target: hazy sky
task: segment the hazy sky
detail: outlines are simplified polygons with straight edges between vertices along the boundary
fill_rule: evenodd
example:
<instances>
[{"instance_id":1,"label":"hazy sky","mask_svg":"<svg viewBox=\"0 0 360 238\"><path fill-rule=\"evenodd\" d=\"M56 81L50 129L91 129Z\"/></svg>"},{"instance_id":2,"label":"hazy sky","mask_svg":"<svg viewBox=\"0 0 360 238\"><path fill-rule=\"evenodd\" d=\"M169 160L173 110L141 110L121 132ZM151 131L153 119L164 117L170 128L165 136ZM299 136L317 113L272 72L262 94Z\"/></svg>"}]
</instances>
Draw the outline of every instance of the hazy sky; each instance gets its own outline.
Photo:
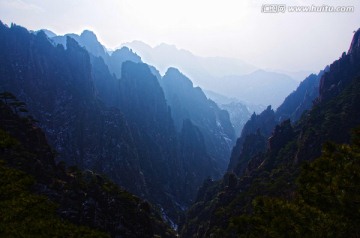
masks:
<instances>
[{"instance_id":1,"label":"hazy sky","mask_svg":"<svg viewBox=\"0 0 360 238\"><path fill-rule=\"evenodd\" d=\"M33 30L44 28L49 29L58 34L72 33L80 33L85 29L89 29L95 32L102 43L109 48L114 48L122 43L139 40L154 46L163 42L176 45L177 47L189 50L195 54L205 56L222 56L239 58L260 67L295 71L300 70L310 70L317 71L340 56L343 51L347 51L354 31L360 27L360 0L354 0L100 0L0 0L0 19L7 24L13 22ZM261 5L273 3L283 3L289 5L313 5L354 6L356 10L352 13L261 13Z\"/></svg>"}]
</instances>

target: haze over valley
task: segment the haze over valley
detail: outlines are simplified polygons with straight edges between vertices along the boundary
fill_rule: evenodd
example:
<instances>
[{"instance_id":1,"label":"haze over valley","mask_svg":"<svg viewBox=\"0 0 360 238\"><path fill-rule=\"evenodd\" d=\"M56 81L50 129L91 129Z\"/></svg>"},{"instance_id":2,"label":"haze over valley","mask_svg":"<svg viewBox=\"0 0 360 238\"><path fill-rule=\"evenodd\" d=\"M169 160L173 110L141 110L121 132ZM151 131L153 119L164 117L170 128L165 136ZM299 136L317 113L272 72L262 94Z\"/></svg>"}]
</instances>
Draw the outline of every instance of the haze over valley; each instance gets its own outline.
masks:
<instances>
[{"instance_id":1,"label":"haze over valley","mask_svg":"<svg viewBox=\"0 0 360 238\"><path fill-rule=\"evenodd\" d=\"M157 0L153 1L133 0L94 2L76 1L0 0L0 147L0 237L184 237L358 237L360 217L359 197L360 151L360 57L359 1L344 0L335 11L304 12L308 4L336 4L324 0L284 1L276 5L263 1L176 1ZM289 11L292 3L299 11ZM279 8L282 12L268 12Z\"/></svg>"}]
</instances>

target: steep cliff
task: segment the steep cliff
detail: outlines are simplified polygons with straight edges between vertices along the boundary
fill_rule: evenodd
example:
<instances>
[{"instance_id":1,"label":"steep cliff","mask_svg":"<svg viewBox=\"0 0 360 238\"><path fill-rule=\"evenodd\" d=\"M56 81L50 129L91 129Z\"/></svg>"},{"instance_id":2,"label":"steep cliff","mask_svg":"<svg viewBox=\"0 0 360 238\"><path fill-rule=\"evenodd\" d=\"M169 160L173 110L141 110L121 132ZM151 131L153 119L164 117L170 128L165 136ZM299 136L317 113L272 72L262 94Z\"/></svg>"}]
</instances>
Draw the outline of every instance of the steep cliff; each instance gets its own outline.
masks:
<instances>
[{"instance_id":1,"label":"steep cliff","mask_svg":"<svg viewBox=\"0 0 360 238\"><path fill-rule=\"evenodd\" d=\"M2 94L0 102L0 154L1 158L0 167L1 182L0 186L1 194L0 204L2 213L1 220L2 225L0 233L6 237L32 236L41 237L52 237L56 236L73 237L153 237L157 235L168 237L175 237L174 233L162 220L159 212L154 209L148 202L140 199L120 188L106 178L89 170L82 171L74 167L66 167L63 162L57 164L54 159L56 154L47 143L45 135L36 125L34 120L23 110L18 110L19 104L24 109L23 104L10 94Z\"/></svg>"},{"instance_id":2,"label":"steep cliff","mask_svg":"<svg viewBox=\"0 0 360 238\"><path fill-rule=\"evenodd\" d=\"M180 131L184 120L191 120L192 123L199 128L204 137L206 149L217 165L220 171L224 171L227 165L230 154L231 147L234 145L235 133L228 114L225 110L221 110L214 102L208 99L199 87L194 87L191 81L177 69L173 68L169 68L160 82L164 91L166 99L171 109L171 113L177 130Z\"/></svg>"},{"instance_id":3,"label":"steep cliff","mask_svg":"<svg viewBox=\"0 0 360 238\"><path fill-rule=\"evenodd\" d=\"M359 108L360 98L359 45L358 47L359 30L354 36L353 42L348 53L344 53L340 59L331 64L329 70L321 78L319 95L311 109L307 112L293 125L288 119L274 127L273 131L267 142L267 149L252 156L243 171L238 177L234 174L227 174L222 180L214 182L208 180L201 189L197 201L189 211L185 225L182 231L183 237L207 237L212 236L235 237L260 237L264 236L276 237L291 232L292 236L356 237L358 230L355 224L358 220L359 207L353 192L358 190L358 176L352 176L358 173L358 144L360 120L360 112ZM352 130L357 141L349 145ZM328 141L347 144L340 145L328 144Z\"/></svg>"}]
</instances>

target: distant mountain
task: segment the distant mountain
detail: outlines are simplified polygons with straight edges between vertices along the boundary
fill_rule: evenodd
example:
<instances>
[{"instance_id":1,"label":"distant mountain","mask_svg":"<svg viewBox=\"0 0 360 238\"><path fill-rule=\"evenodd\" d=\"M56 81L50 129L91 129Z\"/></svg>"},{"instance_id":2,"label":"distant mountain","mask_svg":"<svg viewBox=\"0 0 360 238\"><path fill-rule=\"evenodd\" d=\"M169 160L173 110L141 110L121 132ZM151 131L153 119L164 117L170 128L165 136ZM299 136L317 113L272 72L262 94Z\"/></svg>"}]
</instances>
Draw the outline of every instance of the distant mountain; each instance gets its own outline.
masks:
<instances>
[{"instance_id":1,"label":"distant mountain","mask_svg":"<svg viewBox=\"0 0 360 238\"><path fill-rule=\"evenodd\" d=\"M161 74L164 74L169 67L175 67L194 80L195 85L205 86L201 84L206 82L206 78L200 78L199 76L221 77L222 76L232 74L245 74L256 70L256 67L237 59L218 57L203 57L197 56L186 50L178 49L176 46L163 43L157 46L152 47L140 41L133 41L122 45L129 47L142 56L144 62L151 64L158 68Z\"/></svg>"},{"instance_id":2,"label":"distant mountain","mask_svg":"<svg viewBox=\"0 0 360 238\"><path fill-rule=\"evenodd\" d=\"M57 36L56 33L53 32L49 30L45 29L42 29L35 32L37 33L41 31L42 31L50 38L52 38Z\"/></svg>"},{"instance_id":3,"label":"distant mountain","mask_svg":"<svg viewBox=\"0 0 360 238\"><path fill-rule=\"evenodd\" d=\"M236 137L239 137L243 128L245 124L248 120L250 118L251 114L248 107L245 105L239 102L230 102L232 103L224 104L219 106L221 109L226 110L229 114L232 125L233 125Z\"/></svg>"},{"instance_id":4,"label":"distant mountain","mask_svg":"<svg viewBox=\"0 0 360 238\"><path fill-rule=\"evenodd\" d=\"M104 46L103 46L98 42L97 37L92 31L86 30L79 35L73 33L64 35L65 36L52 36L47 33L49 31L45 31L46 34L53 40L55 44L61 44L66 47L66 37L70 37L77 41L80 45L85 47L91 54L97 57L102 57L105 59L107 54Z\"/></svg>"},{"instance_id":5,"label":"distant mountain","mask_svg":"<svg viewBox=\"0 0 360 238\"><path fill-rule=\"evenodd\" d=\"M234 128L236 137L240 137L243 128L245 124L250 118L253 113L259 113L263 111L266 107L262 105L257 105L249 103L246 103L235 98L230 98L220 94L207 90L204 91L204 92L208 98L216 102L219 107L224 110L228 111L230 118L230 120Z\"/></svg>"},{"instance_id":6,"label":"distant mountain","mask_svg":"<svg viewBox=\"0 0 360 238\"><path fill-rule=\"evenodd\" d=\"M227 165L230 152L235 140L235 134L227 111L222 110L212 101L207 99L200 87L194 87L191 81L177 69L173 68L169 68L160 82L164 91L166 99L171 109L171 113L174 120L175 127L180 131L185 120L189 120L197 127L198 127L204 137L204 141L208 152L220 169L221 173L223 172Z\"/></svg>"},{"instance_id":7,"label":"distant mountain","mask_svg":"<svg viewBox=\"0 0 360 238\"><path fill-rule=\"evenodd\" d=\"M109 58L107 62L108 65L111 72L114 73L119 79L121 76L122 68L122 64L127 61L138 63L142 62L141 57L136 54L130 49L126 47L122 47L121 49L118 49L113 52L112 53Z\"/></svg>"},{"instance_id":8,"label":"distant mountain","mask_svg":"<svg viewBox=\"0 0 360 238\"><path fill-rule=\"evenodd\" d=\"M292 71L277 69L265 69L266 71L275 72L287 75L289 76L298 82L299 82L303 81L306 77L314 73L315 72L304 70L296 71Z\"/></svg>"},{"instance_id":9,"label":"distant mountain","mask_svg":"<svg viewBox=\"0 0 360 238\"><path fill-rule=\"evenodd\" d=\"M66 37L69 36L76 40L80 45L85 47L94 57L102 57L104 61L108 66L110 71L115 74L118 78L121 76L121 66L124 61L145 62L154 66L163 75L169 67L173 67L177 68L193 80L194 84L206 89L245 101L250 104L270 104L274 107L278 106L283 98L296 88L297 82L285 74L276 73L259 70L239 60L219 57L201 57L193 55L191 52L178 49L172 45L162 44L153 48L142 42L136 41L129 43L123 45L126 46L116 50L109 54L105 48L97 39L96 35L90 31L86 30L80 35L72 34L68 34L64 36L54 36L50 33L47 35L53 40L55 44L62 44L66 48Z\"/></svg>"},{"instance_id":10,"label":"distant mountain","mask_svg":"<svg viewBox=\"0 0 360 238\"><path fill-rule=\"evenodd\" d=\"M110 71L114 74L119 78L121 77L121 71L122 63L126 61L130 61L138 63L141 62L141 57L134 53L133 51L126 47L123 47L114 51L109 54L105 47L98 40L95 34L88 30L82 31L81 35L73 34L67 34L63 36L57 36L51 33L47 30L43 30L54 43L55 45L60 44L66 47L66 40L68 36L76 40L81 46L85 47L88 52L94 57L101 57L108 67Z\"/></svg>"},{"instance_id":11,"label":"distant mountain","mask_svg":"<svg viewBox=\"0 0 360 238\"><path fill-rule=\"evenodd\" d=\"M296 102L302 104L313 97L313 90L319 82L319 93L310 109L303 114L294 124L289 119L278 122L272 119L280 118L269 108L262 113L269 114L265 118L271 119L264 129L259 129L245 138L249 143L242 143L243 148L240 153L245 155L232 164L235 172L227 174L219 181L207 180L201 188L196 202L188 212L187 221L183 227L182 237L208 237L212 236L233 237L280 237L284 234L302 237L354 237L360 232L357 224L360 220L359 205L356 201L359 179L355 174L359 174L360 108L360 28L354 35L349 51L332 63L328 69L320 73L320 83L316 75L310 75L284 103L286 115L292 117L300 107L294 106ZM245 127L265 123L261 114L252 117ZM266 132L276 122L269 137ZM289 108L293 108L292 113L286 112ZM261 151L254 151L262 147ZM304 96L309 99L304 101Z\"/></svg>"},{"instance_id":12,"label":"distant mountain","mask_svg":"<svg viewBox=\"0 0 360 238\"><path fill-rule=\"evenodd\" d=\"M235 103L239 103L247 107L249 112L254 113L252 112L258 113L262 112L266 107L266 106L259 104L255 104L239 100L239 99L233 97L229 97L212 91L210 90L204 90L204 92L208 98L212 100L218 104L219 106L224 105Z\"/></svg>"},{"instance_id":13,"label":"distant mountain","mask_svg":"<svg viewBox=\"0 0 360 238\"><path fill-rule=\"evenodd\" d=\"M237 76L239 75L229 76L221 78L221 82L216 87L216 92L226 95L230 97L235 97L240 99L248 103L257 104L267 105L271 105L275 108L279 106L284 98L295 89L298 84L295 80L286 75L272 72L267 72L263 70L258 70L254 72L246 75Z\"/></svg>"},{"instance_id":14,"label":"distant mountain","mask_svg":"<svg viewBox=\"0 0 360 238\"><path fill-rule=\"evenodd\" d=\"M228 97L224 95L220 94L210 90L203 90L206 96L210 99L217 103L218 105L227 104L234 102L239 102L239 99L235 98Z\"/></svg>"},{"instance_id":15,"label":"distant mountain","mask_svg":"<svg viewBox=\"0 0 360 238\"><path fill-rule=\"evenodd\" d=\"M201 57L194 55L189 51L177 49L175 45L161 44L153 48L139 41L123 44L142 56L143 61L155 66L163 75L169 67L173 67L177 68L186 75L193 80L194 84L206 90L210 90L230 97L234 97L238 99L249 103L266 105L271 104L274 108L281 104L281 100L296 88L297 81L285 74L265 71L259 69L240 60L220 57Z\"/></svg>"}]
</instances>

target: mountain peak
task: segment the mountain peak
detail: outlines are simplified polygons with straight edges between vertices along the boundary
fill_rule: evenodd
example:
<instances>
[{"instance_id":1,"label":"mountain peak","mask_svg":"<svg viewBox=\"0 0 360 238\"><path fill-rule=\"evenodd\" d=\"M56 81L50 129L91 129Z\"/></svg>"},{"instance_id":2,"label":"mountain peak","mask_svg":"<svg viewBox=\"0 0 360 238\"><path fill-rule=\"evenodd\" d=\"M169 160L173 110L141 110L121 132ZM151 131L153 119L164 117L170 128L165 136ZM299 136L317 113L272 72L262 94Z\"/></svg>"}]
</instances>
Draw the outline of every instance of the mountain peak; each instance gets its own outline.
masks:
<instances>
[{"instance_id":1,"label":"mountain peak","mask_svg":"<svg viewBox=\"0 0 360 238\"><path fill-rule=\"evenodd\" d=\"M357 50L360 49L360 27L354 34L349 50L348 53L349 54L355 53L353 52Z\"/></svg>"},{"instance_id":2,"label":"mountain peak","mask_svg":"<svg viewBox=\"0 0 360 238\"><path fill-rule=\"evenodd\" d=\"M142 52L140 51L144 50L151 50L152 48L151 46L147 44L142 41L137 40L133 40L135 41L127 42L123 44L118 48L120 48L125 46L131 48L133 50Z\"/></svg>"},{"instance_id":3,"label":"mountain peak","mask_svg":"<svg viewBox=\"0 0 360 238\"><path fill-rule=\"evenodd\" d=\"M126 53L137 54L135 53L134 53L132 49L126 46L124 46L120 48L115 50L113 53L113 54L120 53Z\"/></svg>"},{"instance_id":4,"label":"mountain peak","mask_svg":"<svg viewBox=\"0 0 360 238\"><path fill-rule=\"evenodd\" d=\"M80 36L85 39L87 40L98 41L97 38L96 34L93 32L89 30L84 30L81 34Z\"/></svg>"},{"instance_id":5,"label":"mountain peak","mask_svg":"<svg viewBox=\"0 0 360 238\"><path fill-rule=\"evenodd\" d=\"M49 38L52 38L57 36L56 33L53 32L49 30L45 29L40 29L42 30L37 31L37 33L41 31L45 33Z\"/></svg>"},{"instance_id":6,"label":"mountain peak","mask_svg":"<svg viewBox=\"0 0 360 238\"><path fill-rule=\"evenodd\" d=\"M191 80L186 76L182 73L181 74L180 70L174 67L169 67L171 68L168 68L164 76L164 80L169 79L172 81L176 80L176 81L184 83L189 87L193 88L193 84Z\"/></svg>"},{"instance_id":7,"label":"mountain peak","mask_svg":"<svg viewBox=\"0 0 360 238\"><path fill-rule=\"evenodd\" d=\"M172 44L162 43L158 45L154 48L162 48L174 50L178 50L178 48L174 45Z\"/></svg>"},{"instance_id":8,"label":"mountain peak","mask_svg":"<svg viewBox=\"0 0 360 238\"><path fill-rule=\"evenodd\" d=\"M173 67L169 67L166 72L165 74L176 74L183 75L177 68Z\"/></svg>"}]
</instances>

